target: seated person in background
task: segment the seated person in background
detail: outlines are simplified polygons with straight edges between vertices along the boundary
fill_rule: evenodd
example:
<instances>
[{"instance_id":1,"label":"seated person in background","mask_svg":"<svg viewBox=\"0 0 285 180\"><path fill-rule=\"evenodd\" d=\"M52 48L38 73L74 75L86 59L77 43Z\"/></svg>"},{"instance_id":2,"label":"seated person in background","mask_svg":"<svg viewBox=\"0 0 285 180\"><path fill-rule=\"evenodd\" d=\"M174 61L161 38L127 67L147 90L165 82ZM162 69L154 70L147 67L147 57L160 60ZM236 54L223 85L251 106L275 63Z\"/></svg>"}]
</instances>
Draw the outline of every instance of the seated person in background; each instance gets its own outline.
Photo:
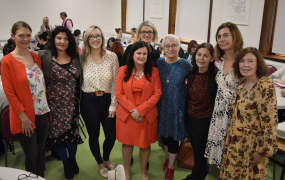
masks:
<instances>
[{"instance_id":1,"label":"seated person in background","mask_svg":"<svg viewBox=\"0 0 285 180\"><path fill-rule=\"evenodd\" d=\"M2 47L0 42L0 50L2 50Z\"/></svg>"},{"instance_id":2,"label":"seated person in background","mask_svg":"<svg viewBox=\"0 0 285 180\"><path fill-rule=\"evenodd\" d=\"M48 33L46 32L44 32L38 36L38 41L39 45L38 48L40 48L36 50L43 50L47 42L47 37Z\"/></svg>"},{"instance_id":3,"label":"seated person in background","mask_svg":"<svg viewBox=\"0 0 285 180\"><path fill-rule=\"evenodd\" d=\"M136 41L135 40L136 28L132 28L131 31L131 36L129 40L131 45L132 44Z\"/></svg>"},{"instance_id":4,"label":"seated person in background","mask_svg":"<svg viewBox=\"0 0 285 180\"><path fill-rule=\"evenodd\" d=\"M122 45L119 41L115 41L112 45L112 46L110 50L110 51L115 53L117 55L119 62L120 68L123 64L123 60L122 60L124 52L124 49Z\"/></svg>"},{"instance_id":5,"label":"seated person in background","mask_svg":"<svg viewBox=\"0 0 285 180\"><path fill-rule=\"evenodd\" d=\"M192 56L195 52L197 48L198 44L195 40L191 40L188 45L187 52L183 55L183 59L186 59L191 63Z\"/></svg>"},{"instance_id":6,"label":"seated person in background","mask_svg":"<svg viewBox=\"0 0 285 180\"><path fill-rule=\"evenodd\" d=\"M128 45L128 42L126 37L122 35L122 29L120 28L116 28L115 30L117 34L116 40L117 39L123 44Z\"/></svg>"},{"instance_id":7,"label":"seated person in background","mask_svg":"<svg viewBox=\"0 0 285 180\"><path fill-rule=\"evenodd\" d=\"M14 51L15 47L16 49L16 45L15 45L13 40L11 37L9 40L8 38L7 44L4 45L3 50L3 55L5 56L11 52Z\"/></svg>"},{"instance_id":8,"label":"seated person in background","mask_svg":"<svg viewBox=\"0 0 285 180\"><path fill-rule=\"evenodd\" d=\"M113 37L110 37L107 42L107 44L106 49L110 51L112 44L117 40Z\"/></svg>"},{"instance_id":9,"label":"seated person in background","mask_svg":"<svg viewBox=\"0 0 285 180\"><path fill-rule=\"evenodd\" d=\"M32 48L36 51L39 50L40 44L38 42L39 40L38 36L42 33L41 32L37 32L39 33L35 34L35 39L37 42L37 46L35 46Z\"/></svg>"},{"instance_id":10,"label":"seated person in background","mask_svg":"<svg viewBox=\"0 0 285 180\"><path fill-rule=\"evenodd\" d=\"M80 40L81 39L79 39L81 35L81 31L78 29L77 29L73 32L74 38L75 36L76 46L79 46Z\"/></svg>"},{"instance_id":11,"label":"seated person in background","mask_svg":"<svg viewBox=\"0 0 285 180\"><path fill-rule=\"evenodd\" d=\"M273 82L277 82L280 83L285 84L285 66L281 68L276 71L269 76L269 78L273 79Z\"/></svg>"},{"instance_id":12,"label":"seated person in background","mask_svg":"<svg viewBox=\"0 0 285 180\"><path fill-rule=\"evenodd\" d=\"M162 43L163 39L160 40L160 45L157 49L157 51L161 52L160 53L161 55L163 50Z\"/></svg>"}]
</instances>

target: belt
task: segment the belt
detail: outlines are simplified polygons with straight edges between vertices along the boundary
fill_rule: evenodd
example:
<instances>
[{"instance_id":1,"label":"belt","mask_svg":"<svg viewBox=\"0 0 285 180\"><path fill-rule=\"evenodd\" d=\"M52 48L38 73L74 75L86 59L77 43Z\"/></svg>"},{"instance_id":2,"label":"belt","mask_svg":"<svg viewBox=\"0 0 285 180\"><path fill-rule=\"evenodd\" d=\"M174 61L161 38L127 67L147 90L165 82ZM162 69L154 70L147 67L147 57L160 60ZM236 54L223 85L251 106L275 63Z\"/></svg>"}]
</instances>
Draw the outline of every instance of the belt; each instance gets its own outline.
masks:
<instances>
[{"instance_id":1,"label":"belt","mask_svg":"<svg viewBox=\"0 0 285 180\"><path fill-rule=\"evenodd\" d=\"M94 91L96 92L91 92L92 94L96 94L96 96L103 96L103 94L107 94L103 91Z\"/></svg>"}]
</instances>

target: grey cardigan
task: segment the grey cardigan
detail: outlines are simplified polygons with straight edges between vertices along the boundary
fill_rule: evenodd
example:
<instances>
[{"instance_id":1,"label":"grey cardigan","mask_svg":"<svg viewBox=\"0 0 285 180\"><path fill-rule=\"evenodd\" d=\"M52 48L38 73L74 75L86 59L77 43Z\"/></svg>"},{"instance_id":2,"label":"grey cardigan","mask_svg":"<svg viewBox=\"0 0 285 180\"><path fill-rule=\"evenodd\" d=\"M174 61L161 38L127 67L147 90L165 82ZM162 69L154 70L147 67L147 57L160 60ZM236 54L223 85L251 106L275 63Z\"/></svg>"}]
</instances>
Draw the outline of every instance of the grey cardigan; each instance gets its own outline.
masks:
<instances>
[{"instance_id":1,"label":"grey cardigan","mask_svg":"<svg viewBox=\"0 0 285 180\"><path fill-rule=\"evenodd\" d=\"M42 68L44 75L46 84L50 83L49 82L50 74L51 63L52 59L51 51L49 50L41 50L37 52L39 53L38 54L41 59L42 64ZM80 86L80 101L81 99L81 89L83 81L83 74L82 67L78 54L78 56L74 58L76 64L80 75L80 80L79 78Z\"/></svg>"}]
</instances>

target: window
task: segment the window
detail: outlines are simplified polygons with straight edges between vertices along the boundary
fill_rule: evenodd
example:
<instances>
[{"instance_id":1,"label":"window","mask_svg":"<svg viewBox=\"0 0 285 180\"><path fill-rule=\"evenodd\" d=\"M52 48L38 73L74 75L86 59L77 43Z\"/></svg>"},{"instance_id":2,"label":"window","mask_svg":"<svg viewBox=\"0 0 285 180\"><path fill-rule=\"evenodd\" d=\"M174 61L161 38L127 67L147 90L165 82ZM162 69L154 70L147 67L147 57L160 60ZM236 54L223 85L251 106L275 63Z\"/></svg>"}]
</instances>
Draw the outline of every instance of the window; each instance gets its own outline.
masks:
<instances>
[{"instance_id":1,"label":"window","mask_svg":"<svg viewBox=\"0 0 285 180\"><path fill-rule=\"evenodd\" d=\"M144 4L145 4L144 0L122 0L121 10L122 14L122 28L123 32L130 32L131 28L136 28L138 27L140 23L144 21Z\"/></svg>"},{"instance_id":2,"label":"window","mask_svg":"<svg viewBox=\"0 0 285 180\"><path fill-rule=\"evenodd\" d=\"M212 9L212 5L213 1L211 0L170 0L169 24L169 33L177 35L180 39L182 43L187 43L193 39L200 42L209 42L210 37L211 17ZM192 26L195 25L195 27Z\"/></svg>"}]
</instances>

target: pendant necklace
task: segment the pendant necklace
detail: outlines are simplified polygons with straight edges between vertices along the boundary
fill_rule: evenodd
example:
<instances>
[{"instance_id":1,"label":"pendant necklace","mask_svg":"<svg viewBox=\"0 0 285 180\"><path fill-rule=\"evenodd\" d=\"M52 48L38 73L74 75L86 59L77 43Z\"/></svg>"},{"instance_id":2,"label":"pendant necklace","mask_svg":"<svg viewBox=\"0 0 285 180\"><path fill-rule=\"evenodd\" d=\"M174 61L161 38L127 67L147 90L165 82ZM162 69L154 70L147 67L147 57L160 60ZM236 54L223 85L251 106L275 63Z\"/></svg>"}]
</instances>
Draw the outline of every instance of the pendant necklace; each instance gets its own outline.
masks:
<instances>
[{"instance_id":1,"label":"pendant necklace","mask_svg":"<svg viewBox=\"0 0 285 180\"><path fill-rule=\"evenodd\" d=\"M170 73L167 77L166 83L169 83L170 81L170 77L175 67L176 66L173 66ZM167 64L166 57L165 59L165 60ZM177 62L179 58L177 58L177 61L175 62Z\"/></svg>"}]
</instances>

